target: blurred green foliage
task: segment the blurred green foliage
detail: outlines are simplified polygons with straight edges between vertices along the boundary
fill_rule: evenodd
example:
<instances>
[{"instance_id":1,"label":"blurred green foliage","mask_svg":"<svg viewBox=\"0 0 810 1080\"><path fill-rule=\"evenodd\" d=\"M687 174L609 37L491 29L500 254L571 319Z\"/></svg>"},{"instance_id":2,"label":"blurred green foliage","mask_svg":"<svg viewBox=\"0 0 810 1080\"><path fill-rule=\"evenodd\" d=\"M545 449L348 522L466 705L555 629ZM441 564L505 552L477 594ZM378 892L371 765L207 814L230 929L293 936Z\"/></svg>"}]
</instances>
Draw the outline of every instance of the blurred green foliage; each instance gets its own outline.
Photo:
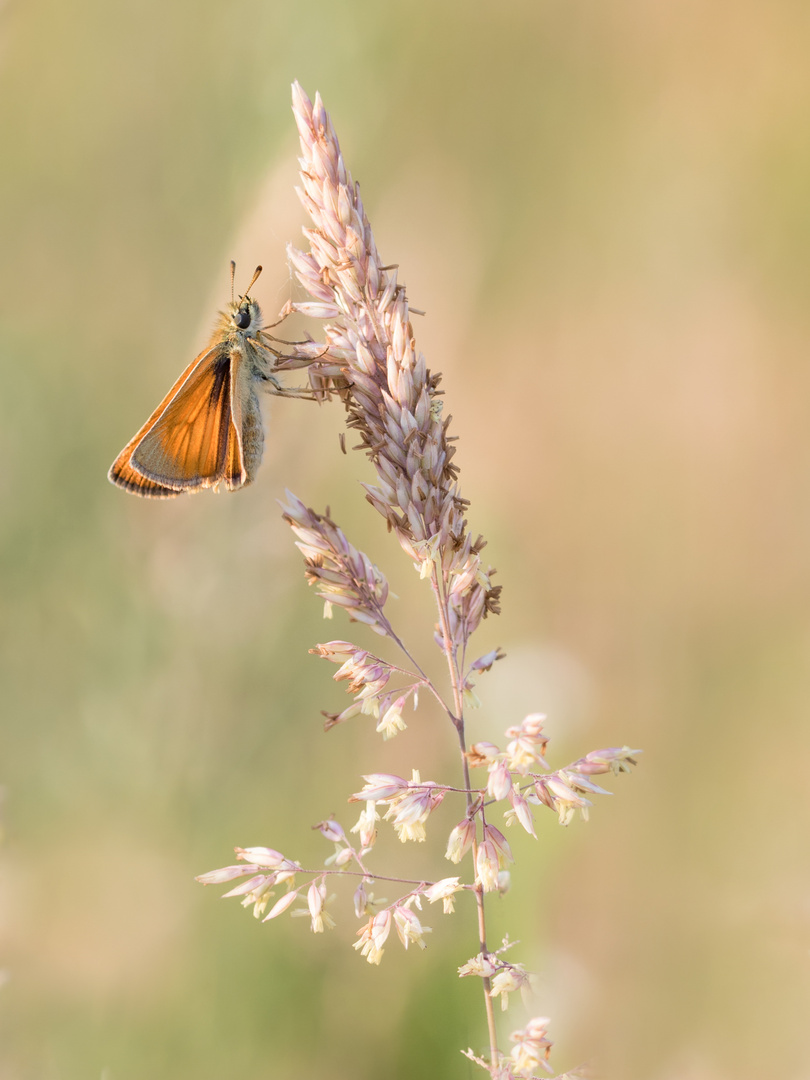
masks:
<instances>
[{"instance_id":1,"label":"blurred green foliage","mask_svg":"<svg viewBox=\"0 0 810 1080\"><path fill-rule=\"evenodd\" d=\"M0 9L2 292L0 430L4 843L2 851L2 1080L323 1076L353 1078L471 1075L458 1049L485 1042L477 987L453 972L477 949L471 915L431 915L431 949L417 955L391 943L379 970L356 955L348 905L324 941L298 920L264 927L191 877L227 861L233 844L269 844L314 865L324 852L308 825L337 811L363 771L420 769L435 778L455 769L451 734L427 707L403 736L383 747L362 722L322 735L318 710L340 708L342 694L307 650L317 640L353 635L340 620L324 625L274 501L287 487L334 517L391 574L405 633L430 658L428 599L360 496L365 462L338 453L339 411L274 400L264 469L247 492L150 504L108 486L105 469L198 348L227 289L227 259L267 266L258 295L272 312L291 295L283 245L300 234L289 82L323 92L387 260L400 262L429 362L443 370L473 526L486 534L504 586L504 616L482 628L480 652L501 643L511 656L482 682L472 738L493 737L528 711L548 710L553 762L622 741L646 748L641 770L565 834L542 818L539 845L518 837L514 890L493 909L493 934L521 937L520 957L539 968L560 1070L590 1056L616 1080L806 1080L810 1070L803 1028L809 923L808 802L802 782L810 691L809 192L810 10L795 1L654 5L645 0L411 4L142 3L39 0ZM432 832L438 851L407 851L417 874L442 871L441 840L460 814L448 804ZM387 836L378 866L402 854ZM518 1005L504 1021L505 1035L524 1021Z\"/></svg>"}]
</instances>

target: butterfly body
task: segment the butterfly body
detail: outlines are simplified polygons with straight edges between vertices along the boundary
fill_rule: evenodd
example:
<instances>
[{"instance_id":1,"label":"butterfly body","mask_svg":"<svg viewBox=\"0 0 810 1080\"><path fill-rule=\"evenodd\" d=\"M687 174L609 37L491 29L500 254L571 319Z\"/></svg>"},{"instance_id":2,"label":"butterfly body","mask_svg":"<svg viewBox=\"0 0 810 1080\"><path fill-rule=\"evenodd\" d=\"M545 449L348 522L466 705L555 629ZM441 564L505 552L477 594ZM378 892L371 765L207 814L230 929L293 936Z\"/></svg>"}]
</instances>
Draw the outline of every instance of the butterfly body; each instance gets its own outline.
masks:
<instances>
[{"instance_id":1,"label":"butterfly body","mask_svg":"<svg viewBox=\"0 0 810 1080\"><path fill-rule=\"evenodd\" d=\"M231 491L252 482L262 458L264 435L257 385L273 393L285 393L273 372L279 356L262 333L262 315L258 303L248 296L231 302L221 317L208 346L194 359L144 425L116 458L108 474L111 482L143 497L167 498L221 484Z\"/></svg>"}]
</instances>

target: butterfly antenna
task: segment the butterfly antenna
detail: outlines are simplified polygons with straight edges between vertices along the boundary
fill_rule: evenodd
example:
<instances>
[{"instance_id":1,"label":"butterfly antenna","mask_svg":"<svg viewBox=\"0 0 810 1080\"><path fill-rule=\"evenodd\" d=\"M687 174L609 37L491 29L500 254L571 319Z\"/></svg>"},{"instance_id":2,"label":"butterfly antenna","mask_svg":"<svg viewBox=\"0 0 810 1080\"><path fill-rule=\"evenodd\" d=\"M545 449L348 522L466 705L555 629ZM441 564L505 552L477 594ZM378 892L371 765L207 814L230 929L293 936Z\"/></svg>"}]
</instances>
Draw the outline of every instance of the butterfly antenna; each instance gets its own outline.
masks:
<instances>
[{"instance_id":1,"label":"butterfly antenna","mask_svg":"<svg viewBox=\"0 0 810 1080\"><path fill-rule=\"evenodd\" d=\"M234 303L234 285L235 271L236 265L234 260L230 260L231 280L231 287L232 303Z\"/></svg>"},{"instance_id":2,"label":"butterfly antenna","mask_svg":"<svg viewBox=\"0 0 810 1080\"><path fill-rule=\"evenodd\" d=\"M262 271L262 267L260 264L256 269L252 278L247 288L244 293L240 297L240 303L245 298L256 281L260 275Z\"/></svg>"}]
</instances>

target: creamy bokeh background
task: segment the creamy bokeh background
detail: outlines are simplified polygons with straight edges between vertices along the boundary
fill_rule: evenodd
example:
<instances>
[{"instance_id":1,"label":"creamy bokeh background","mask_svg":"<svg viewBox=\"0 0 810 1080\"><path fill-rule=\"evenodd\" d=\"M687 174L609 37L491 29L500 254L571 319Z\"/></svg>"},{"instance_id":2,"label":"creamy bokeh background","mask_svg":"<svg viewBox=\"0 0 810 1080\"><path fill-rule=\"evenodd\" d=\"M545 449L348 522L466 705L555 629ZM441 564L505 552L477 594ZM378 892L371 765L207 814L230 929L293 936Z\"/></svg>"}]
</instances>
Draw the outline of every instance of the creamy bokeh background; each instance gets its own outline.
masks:
<instances>
[{"instance_id":1,"label":"creamy bokeh background","mask_svg":"<svg viewBox=\"0 0 810 1080\"><path fill-rule=\"evenodd\" d=\"M201 345L228 290L228 259L237 258L241 278L265 264L256 294L271 313L294 293L283 250L301 229L289 82L324 94L386 260L400 263L429 363L443 372L472 526L485 534L504 589L503 616L483 626L479 652L500 643L510 657L479 685L484 707L472 717L472 738L493 737L528 711L548 711L554 763L623 741L645 749L640 769L566 832L541 816L538 842L515 836L514 890L492 910L493 940L507 930L542 976L540 1010L551 1015L557 1069L589 1059L608 1080L809 1080L806 1017L810 955L810 806L806 792L810 699L810 8L794 0L662 4L651 0L383 4L44 1L0 9L2 283L0 433L4 846L0 849L2 1080L331 1076L334 1080L475 1075L457 1049L485 1041L477 987L454 972L475 951L473 919L430 912L431 948L417 955L391 943L378 970L350 950L355 925L343 893L337 930L318 939L298 920L262 926L191 877L228 861L233 844L271 844L314 866L325 852L309 824L338 811L364 771L421 767L425 776L454 776L452 732L427 706L402 737L384 747L363 722L322 734L318 710L342 708L345 695L307 650L315 641L352 634L340 618L324 625L275 502L286 486L335 517L390 575L404 632L439 671L425 632L430 600L362 497L365 461L339 453L340 410L270 400L265 464L253 489L162 504L132 499L105 482L106 467ZM446 873L440 840L461 814L447 801L432 830L437 851L380 845L381 873L403 857L415 876ZM505 1036L526 1018L517 1004L504 1021Z\"/></svg>"}]
</instances>

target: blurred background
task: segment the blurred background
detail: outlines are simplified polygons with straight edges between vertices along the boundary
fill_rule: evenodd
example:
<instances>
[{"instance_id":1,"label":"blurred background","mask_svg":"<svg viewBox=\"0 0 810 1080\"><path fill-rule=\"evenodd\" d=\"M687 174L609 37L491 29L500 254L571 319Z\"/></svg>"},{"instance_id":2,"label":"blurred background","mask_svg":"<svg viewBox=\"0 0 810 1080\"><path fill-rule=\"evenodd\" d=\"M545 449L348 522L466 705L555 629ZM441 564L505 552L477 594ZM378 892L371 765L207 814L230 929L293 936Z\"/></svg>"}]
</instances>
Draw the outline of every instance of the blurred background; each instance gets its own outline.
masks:
<instances>
[{"instance_id":1,"label":"blurred background","mask_svg":"<svg viewBox=\"0 0 810 1080\"><path fill-rule=\"evenodd\" d=\"M512 893L492 905L492 943L506 932L522 942L513 955L538 969L559 1071L589 1060L608 1080L809 1080L806 1016L810 941L810 808L804 778L810 750L810 67L810 7L796 0L436 2L398 6L358 2L9 0L0 11L2 289L0 430L3 846L0 850L2 1080L133 1080L137 1078L482 1076L457 1051L486 1043L478 986L454 973L477 950L471 913L425 918L434 929L425 954L390 943L380 969L355 954L350 889L340 890L335 931L316 938L302 919L262 925L192 875L232 862L233 845L268 844L314 866L327 852L309 826L334 812L353 822L345 801L364 771L420 769L434 779L456 775L452 731L427 705L398 739L384 745L363 720L323 734L319 712L349 701L308 647L336 636L385 647L339 617L325 625L275 501L287 487L334 518L390 574L401 631L437 673L429 598L358 487L371 471L359 454L339 454L340 409L268 399L265 462L255 486L229 497L206 493L165 504L135 499L106 483L107 467L204 342L228 291L228 259L238 260L238 284L264 263L256 294L270 314L295 294L284 252L306 222L296 199L296 138L289 105L291 79L324 95L386 260L400 264L429 364L443 371L472 528L485 534L504 589L503 612L478 633L478 653L501 644L509 658L482 680L470 738L494 738L529 711L546 711L554 766L606 744L644 747L640 768L566 831L538 813L538 842L516 834ZM425 846L403 849L383 831L374 865L383 873L405 854L416 876L444 875L443 837L462 814L448 799ZM504 1038L527 1018L515 1001L502 1023Z\"/></svg>"}]
</instances>

